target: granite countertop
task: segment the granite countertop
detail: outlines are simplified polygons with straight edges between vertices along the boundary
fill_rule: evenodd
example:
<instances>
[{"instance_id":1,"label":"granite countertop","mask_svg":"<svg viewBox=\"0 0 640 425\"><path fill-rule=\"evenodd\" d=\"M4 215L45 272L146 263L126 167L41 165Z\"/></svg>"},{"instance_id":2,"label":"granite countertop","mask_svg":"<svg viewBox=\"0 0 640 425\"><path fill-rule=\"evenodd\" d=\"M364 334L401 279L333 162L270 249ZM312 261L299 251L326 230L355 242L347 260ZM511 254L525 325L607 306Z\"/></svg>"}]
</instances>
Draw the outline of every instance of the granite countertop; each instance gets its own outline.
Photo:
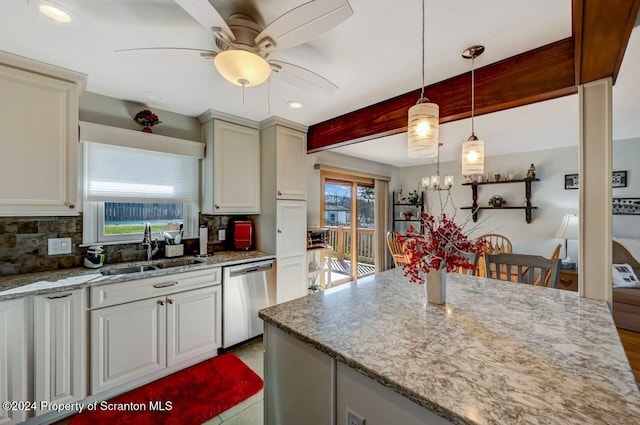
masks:
<instances>
[{"instance_id":1,"label":"granite countertop","mask_svg":"<svg viewBox=\"0 0 640 425\"><path fill-rule=\"evenodd\" d=\"M103 276L99 269L78 268L5 276L0 277L0 301L8 299L20 298L25 296L77 289L89 286L94 286L141 279L142 278L160 276L202 269L240 264L247 262L274 259L274 255L258 251L221 251L207 257L196 257L186 256L180 258L187 259L197 259L197 263L181 266L148 271L138 273L120 274ZM102 269L106 269L154 264L164 261L174 261L180 259L162 259L149 262L141 261L105 265Z\"/></svg>"},{"instance_id":2,"label":"granite countertop","mask_svg":"<svg viewBox=\"0 0 640 425\"><path fill-rule=\"evenodd\" d=\"M447 304L440 306L426 303L423 286L409 283L398 268L319 293L264 309L259 314L262 319L390 388L456 424L634 424L638 424L640 416L640 395L606 303L578 297L577 293L456 274L447 274Z\"/></svg>"}]
</instances>

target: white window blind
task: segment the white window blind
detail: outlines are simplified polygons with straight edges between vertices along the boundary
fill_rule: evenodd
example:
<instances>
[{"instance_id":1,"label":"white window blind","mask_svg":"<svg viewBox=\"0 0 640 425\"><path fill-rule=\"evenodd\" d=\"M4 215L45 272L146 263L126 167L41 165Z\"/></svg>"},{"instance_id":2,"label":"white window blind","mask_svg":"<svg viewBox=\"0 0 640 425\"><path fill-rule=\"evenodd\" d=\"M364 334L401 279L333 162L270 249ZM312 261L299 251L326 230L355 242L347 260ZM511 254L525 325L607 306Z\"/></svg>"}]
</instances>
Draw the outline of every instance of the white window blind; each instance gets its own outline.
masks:
<instances>
[{"instance_id":1,"label":"white window blind","mask_svg":"<svg viewBox=\"0 0 640 425\"><path fill-rule=\"evenodd\" d=\"M86 200L92 201L147 202L198 202L198 159L194 157L170 154L145 150L135 149L96 143L85 143L85 152L84 171Z\"/></svg>"}]
</instances>

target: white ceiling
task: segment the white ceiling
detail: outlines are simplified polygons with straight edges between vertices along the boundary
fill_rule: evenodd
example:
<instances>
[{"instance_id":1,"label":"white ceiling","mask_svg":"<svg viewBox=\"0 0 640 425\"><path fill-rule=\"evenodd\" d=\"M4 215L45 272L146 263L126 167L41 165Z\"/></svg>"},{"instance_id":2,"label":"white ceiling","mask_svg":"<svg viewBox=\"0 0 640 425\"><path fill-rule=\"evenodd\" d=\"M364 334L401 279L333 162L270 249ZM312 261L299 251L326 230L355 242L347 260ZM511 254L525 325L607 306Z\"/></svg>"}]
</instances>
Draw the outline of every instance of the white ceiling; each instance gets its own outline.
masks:
<instances>
[{"instance_id":1,"label":"white ceiling","mask_svg":"<svg viewBox=\"0 0 640 425\"><path fill-rule=\"evenodd\" d=\"M420 86L420 0L348 0L355 14L333 29L312 41L287 50L274 52L270 58L292 63L309 69L332 81L341 88L331 96L302 90L272 78L270 94L271 112L267 113L267 84L245 90L244 103L241 88L230 84L219 75L211 63L196 56L122 54L114 50L144 47L188 47L212 50L213 36L171 0L52 0L73 12L74 22L69 25L56 24L38 13L38 0L3 1L3 12L0 16L0 49L88 74L88 91L116 98L145 103L150 106L195 117L209 108L258 121L274 114L308 126L415 89ZM571 1L545 0L453 0L449 1L427 0L426 47L426 83L430 84L470 70L470 62L461 58L461 52L472 44L484 44L488 50L476 61L477 68L571 35ZM574 96L480 117L476 120L476 133L484 139L492 153L526 149L547 144L563 145L577 143L577 102ZM269 23L288 10L309 0L209 0L225 17L236 11L251 15L261 23ZM443 147L443 158L459 156L459 143L468 138L470 126L467 120L442 125L442 138L458 148ZM403 152L405 138L401 135L377 141L393 147L370 159L402 166L409 165ZM370 143L341 148L342 152L362 157L376 149ZM619 124L626 134L640 134L629 112L630 124ZM635 34L626 56L633 52L636 65L640 47ZM635 94L625 107L632 107L639 94L636 82L626 78L624 84L635 84ZM286 104L292 100L301 101L305 106L300 110L290 110ZM394 153L398 159L382 161Z\"/></svg>"}]
</instances>

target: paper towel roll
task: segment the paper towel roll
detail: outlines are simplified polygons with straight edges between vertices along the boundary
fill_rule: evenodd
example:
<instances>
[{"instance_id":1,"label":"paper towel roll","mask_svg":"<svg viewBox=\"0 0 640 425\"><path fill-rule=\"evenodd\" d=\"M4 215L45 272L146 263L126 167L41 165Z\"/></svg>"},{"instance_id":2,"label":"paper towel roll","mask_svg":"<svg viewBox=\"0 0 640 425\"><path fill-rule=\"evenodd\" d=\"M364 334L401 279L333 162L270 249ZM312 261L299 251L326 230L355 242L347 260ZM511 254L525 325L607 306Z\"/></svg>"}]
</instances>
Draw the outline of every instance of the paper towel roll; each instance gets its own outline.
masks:
<instances>
[{"instance_id":1,"label":"paper towel roll","mask_svg":"<svg viewBox=\"0 0 640 425\"><path fill-rule=\"evenodd\" d=\"M202 227L198 230L200 230L199 237L199 247L200 255L205 256L207 255L208 232L208 227Z\"/></svg>"}]
</instances>

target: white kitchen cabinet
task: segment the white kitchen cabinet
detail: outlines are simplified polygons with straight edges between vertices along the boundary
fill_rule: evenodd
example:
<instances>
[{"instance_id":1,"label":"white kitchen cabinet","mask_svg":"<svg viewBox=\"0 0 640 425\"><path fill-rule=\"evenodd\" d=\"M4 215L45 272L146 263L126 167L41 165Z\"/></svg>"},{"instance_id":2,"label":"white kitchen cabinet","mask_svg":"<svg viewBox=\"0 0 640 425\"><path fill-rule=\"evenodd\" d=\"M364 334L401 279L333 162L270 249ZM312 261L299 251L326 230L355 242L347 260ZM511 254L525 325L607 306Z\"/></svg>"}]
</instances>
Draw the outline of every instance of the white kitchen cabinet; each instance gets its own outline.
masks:
<instances>
[{"instance_id":1,"label":"white kitchen cabinet","mask_svg":"<svg viewBox=\"0 0 640 425\"><path fill-rule=\"evenodd\" d=\"M222 339L220 267L108 285L91 287L91 307L101 306L91 311L91 392L94 394L152 376L160 376L216 355Z\"/></svg>"},{"instance_id":2,"label":"white kitchen cabinet","mask_svg":"<svg viewBox=\"0 0 640 425\"><path fill-rule=\"evenodd\" d=\"M222 322L221 308L222 288L219 284L218 286L211 287L174 294L167 297L167 366L173 366L215 352L222 344Z\"/></svg>"},{"instance_id":3,"label":"white kitchen cabinet","mask_svg":"<svg viewBox=\"0 0 640 425\"><path fill-rule=\"evenodd\" d=\"M306 200L307 191L306 140L306 132L304 132L279 125L277 125L275 130L276 136L276 165L275 169L276 175L276 198L290 200Z\"/></svg>"},{"instance_id":4,"label":"white kitchen cabinet","mask_svg":"<svg viewBox=\"0 0 640 425\"><path fill-rule=\"evenodd\" d=\"M262 193L261 214L257 220L257 248L263 251L275 253L276 258L277 302L279 303L303 296L307 294L306 227L307 208L306 201L306 127L278 118L273 118L261 123L261 141L262 145L261 158L262 167L261 176Z\"/></svg>"},{"instance_id":5,"label":"white kitchen cabinet","mask_svg":"<svg viewBox=\"0 0 640 425\"><path fill-rule=\"evenodd\" d=\"M84 87L85 75L0 51L0 147L4 153L0 158L0 181L20 183L0 185L0 215L77 215L77 186L78 97Z\"/></svg>"},{"instance_id":6,"label":"white kitchen cabinet","mask_svg":"<svg viewBox=\"0 0 640 425\"><path fill-rule=\"evenodd\" d=\"M80 400L85 397L86 385L86 341L84 292L79 290L34 296L34 358L35 380L35 400L53 403L70 403ZM41 410L39 405L36 411L36 415L48 412L48 410Z\"/></svg>"},{"instance_id":7,"label":"white kitchen cabinet","mask_svg":"<svg viewBox=\"0 0 640 425\"><path fill-rule=\"evenodd\" d=\"M202 212L208 214L260 214L260 135L255 122L253 126L245 121L241 124L214 118L203 124L206 149L202 172Z\"/></svg>"},{"instance_id":8,"label":"white kitchen cabinet","mask_svg":"<svg viewBox=\"0 0 640 425\"><path fill-rule=\"evenodd\" d=\"M165 299L163 297L143 300L91 311L91 392L94 394L164 369L166 365L166 309L164 305Z\"/></svg>"},{"instance_id":9,"label":"white kitchen cabinet","mask_svg":"<svg viewBox=\"0 0 640 425\"><path fill-rule=\"evenodd\" d=\"M281 303L305 296L308 292L307 287L306 255L283 258L276 260L276 274L277 278L276 295L276 299L277 303Z\"/></svg>"},{"instance_id":10,"label":"white kitchen cabinet","mask_svg":"<svg viewBox=\"0 0 640 425\"><path fill-rule=\"evenodd\" d=\"M278 303L301 297L307 294L306 226L306 202L300 201L276 201L276 265L277 287L277 298Z\"/></svg>"},{"instance_id":11,"label":"white kitchen cabinet","mask_svg":"<svg viewBox=\"0 0 640 425\"><path fill-rule=\"evenodd\" d=\"M26 342L27 334L27 329L24 298L0 302L0 401L28 401L27 390L28 371ZM0 405L0 425L18 424L26 419L27 409L6 409L4 405Z\"/></svg>"},{"instance_id":12,"label":"white kitchen cabinet","mask_svg":"<svg viewBox=\"0 0 640 425\"><path fill-rule=\"evenodd\" d=\"M261 158L262 169L261 174L261 179L263 199L262 206L268 208L271 200L306 200L307 192L306 137L307 127L279 118L272 118L261 123L261 143L262 147Z\"/></svg>"}]
</instances>

